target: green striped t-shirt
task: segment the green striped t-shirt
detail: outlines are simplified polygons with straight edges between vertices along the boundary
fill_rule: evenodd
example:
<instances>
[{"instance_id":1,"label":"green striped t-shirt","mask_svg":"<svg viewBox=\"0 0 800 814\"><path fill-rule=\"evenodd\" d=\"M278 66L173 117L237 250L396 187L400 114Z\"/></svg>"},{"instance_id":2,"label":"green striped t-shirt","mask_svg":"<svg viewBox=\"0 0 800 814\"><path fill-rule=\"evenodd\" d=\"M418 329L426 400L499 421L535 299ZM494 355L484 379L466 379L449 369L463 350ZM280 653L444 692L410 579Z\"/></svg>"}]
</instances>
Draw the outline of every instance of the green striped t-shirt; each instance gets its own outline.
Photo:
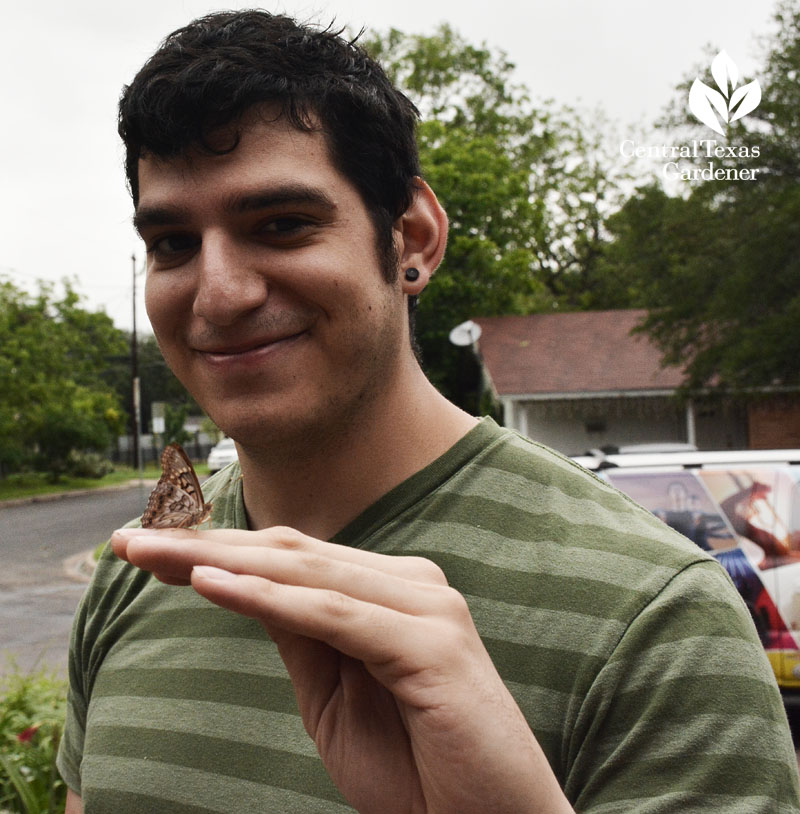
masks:
<instances>
[{"instance_id":1,"label":"green striped t-shirt","mask_svg":"<svg viewBox=\"0 0 800 814\"><path fill-rule=\"evenodd\" d=\"M530 724L575 810L594 814L692 812L787 814L800 811L797 766L779 693L749 615L723 569L707 555L616 490L555 453L485 419L447 453L391 491L333 538L335 542L383 553L424 556L441 565L451 585L464 594L487 650ZM189 588L169 587L107 552L103 555L76 617L71 645L69 717L57 764L67 783L83 797L86 814L193 814L243 812L266 814L341 814L352 811L328 777L298 716L292 687L275 648L258 623L208 603ZM239 468L234 464L207 482L204 491L214 505L213 526L246 528Z\"/></svg>"}]
</instances>

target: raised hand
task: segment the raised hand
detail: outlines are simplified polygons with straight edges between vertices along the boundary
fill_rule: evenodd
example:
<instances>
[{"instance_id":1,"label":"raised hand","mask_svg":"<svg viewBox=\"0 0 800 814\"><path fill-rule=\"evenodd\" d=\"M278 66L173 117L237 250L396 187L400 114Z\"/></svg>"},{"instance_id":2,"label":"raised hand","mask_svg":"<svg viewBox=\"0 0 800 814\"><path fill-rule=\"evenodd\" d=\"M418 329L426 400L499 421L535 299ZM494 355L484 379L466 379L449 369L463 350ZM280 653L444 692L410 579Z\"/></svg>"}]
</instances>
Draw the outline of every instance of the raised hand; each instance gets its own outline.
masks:
<instances>
[{"instance_id":1,"label":"raised hand","mask_svg":"<svg viewBox=\"0 0 800 814\"><path fill-rule=\"evenodd\" d=\"M387 556L320 541L286 527L253 532L232 530L195 531L126 529L115 533L111 543L116 554L171 585L187 585L220 606L259 620L275 641L293 683L304 724L332 778L349 802L362 814L506 812L572 811L530 729L495 669L477 633L463 597L450 587L438 566L421 558Z\"/></svg>"}]
</instances>

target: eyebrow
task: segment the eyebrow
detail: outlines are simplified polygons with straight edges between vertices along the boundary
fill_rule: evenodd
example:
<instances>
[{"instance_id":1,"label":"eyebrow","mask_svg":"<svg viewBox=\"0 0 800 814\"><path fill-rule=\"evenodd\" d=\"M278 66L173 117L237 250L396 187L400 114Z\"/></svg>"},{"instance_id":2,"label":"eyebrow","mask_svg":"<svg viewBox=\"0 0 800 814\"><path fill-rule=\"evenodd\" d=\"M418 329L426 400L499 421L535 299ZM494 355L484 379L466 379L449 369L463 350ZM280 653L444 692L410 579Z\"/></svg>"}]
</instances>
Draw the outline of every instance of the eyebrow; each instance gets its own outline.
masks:
<instances>
[{"instance_id":1,"label":"eyebrow","mask_svg":"<svg viewBox=\"0 0 800 814\"><path fill-rule=\"evenodd\" d=\"M259 190L242 194L235 194L224 203L224 210L229 213L240 214L289 205L304 205L335 212L337 207L333 199L320 189L302 184L288 184L278 187ZM155 204L150 206L146 205L137 208L132 219L134 227L140 235L146 227L185 224L190 220L187 212L177 206Z\"/></svg>"}]
</instances>

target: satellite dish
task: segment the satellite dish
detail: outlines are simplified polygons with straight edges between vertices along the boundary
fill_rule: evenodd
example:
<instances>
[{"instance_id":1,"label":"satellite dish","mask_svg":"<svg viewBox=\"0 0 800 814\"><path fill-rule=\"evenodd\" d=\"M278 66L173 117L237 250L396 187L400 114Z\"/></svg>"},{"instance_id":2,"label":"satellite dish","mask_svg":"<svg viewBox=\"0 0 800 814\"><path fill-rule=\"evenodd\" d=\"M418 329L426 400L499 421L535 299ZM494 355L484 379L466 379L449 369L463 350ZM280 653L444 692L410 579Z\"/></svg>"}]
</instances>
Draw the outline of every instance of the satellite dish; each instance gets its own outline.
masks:
<instances>
[{"instance_id":1,"label":"satellite dish","mask_svg":"<svg viewBox=\"0 0 800 814\"><path fill-rule=\"evenodd\" d=\"M477 342L481 335L481 326L469 319L452 329L449 335L449 339L452 344L462 347L469 346Z\"/></svg>"}]
</instances>

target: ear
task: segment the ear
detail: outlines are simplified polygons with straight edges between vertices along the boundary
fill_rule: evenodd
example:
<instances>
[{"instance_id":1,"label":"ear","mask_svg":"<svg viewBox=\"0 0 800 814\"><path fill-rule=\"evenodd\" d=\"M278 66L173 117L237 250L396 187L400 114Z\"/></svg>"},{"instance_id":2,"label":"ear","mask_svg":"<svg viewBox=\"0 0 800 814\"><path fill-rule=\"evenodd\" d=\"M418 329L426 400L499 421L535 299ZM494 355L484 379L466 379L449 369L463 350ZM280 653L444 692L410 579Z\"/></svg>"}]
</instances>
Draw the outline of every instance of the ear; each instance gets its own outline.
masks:
<instances>
[{"instance_id":1,"label":"ear","mask_svg":"<svg viewBox=\"0 0 800 814\"><path fill-rule=\"evenodd\" d=\"M429 186L418 176L415 180L415 193L412 203L403 215L395 222L395 238L400 266L399 276L404 294L417 295L423 290L444 256L448 230L447 215ZM404 270L410 267L417 268L420 273L417 280L409 281L405 279Z\"/></svg>"}]
</instances>

